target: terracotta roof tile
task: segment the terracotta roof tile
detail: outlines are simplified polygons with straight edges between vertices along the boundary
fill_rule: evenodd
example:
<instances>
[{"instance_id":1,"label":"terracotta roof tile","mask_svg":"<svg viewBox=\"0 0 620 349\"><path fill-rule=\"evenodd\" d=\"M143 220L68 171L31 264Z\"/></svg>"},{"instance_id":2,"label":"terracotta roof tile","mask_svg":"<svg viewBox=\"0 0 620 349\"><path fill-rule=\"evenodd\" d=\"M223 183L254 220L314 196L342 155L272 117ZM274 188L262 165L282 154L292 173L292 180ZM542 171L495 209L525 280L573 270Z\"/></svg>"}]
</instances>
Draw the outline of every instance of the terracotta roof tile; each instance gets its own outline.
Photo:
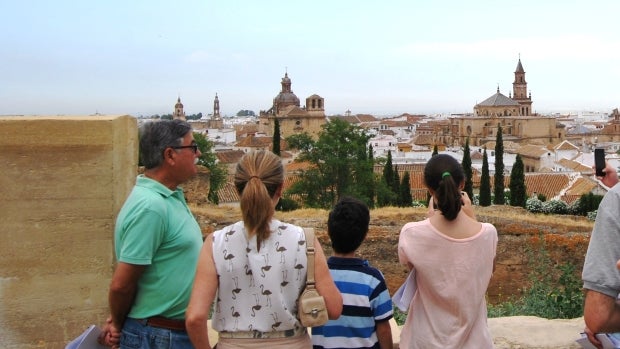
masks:
<instances>
[{"instance_id":1,"label":"terracotta roof tile","mask_svg":"<svg viewBox=\"0 0 620 349\"><path fill-rule=\"evenodd\" d=\"M556 150L579 150L579 148L570 142L566 140L563 141L554 148Z\"/></svg>"},{"instance_id":2,"label":"terracotta roof tile","mask_svg":"<svg viewBox=\"0 0 620 349\"><path fill-rule=\"evenodd\" d=\"M581 163L577 161L564 158L560 159L556 163L567 169L577 172L588 174L592 172L592 168Z\"/></svg>"},{"instance_id":3,"label":"terracotta roof tile","mask_svg":"<svg viewBox=\"0 0 620 349\"><path fill-rule=\"evenodd\" d=\"M562 190L566 188L570 181L569 175L564 173L526 173L525 178L526 192L528 197L535 193L544 195L548 199L549 199L560 194Z\"/></svg>"},{"instance_id":4,"label":"terracotta roof tile","mask_svg":"<svg viewBox=\"0 0 620 349\"><path fill-rule=\"evenodd\" d=\"M590 193L592 190L598 186L597 182L596 182L590 178L586 177L580 177L573 183L571 187L567 189L563 196L562 194L561 200L566 202L566 203L570 204L579 199L582 195Z\"/></svg>"},{"instance_id":5,"label":"terracotta roof tile","mask_svg":"<svg viewBox=\"0 0 620 349\"><path fill-rule=\"evenodd\" d=\"M549 151L545 148L540 146L527 144L529 145L526 145L520 147L520 148L516 150L516 153L522 156L522 157L535 158L537 159L541 157Z\"/></svg>"},{"instance_id":6,"label":"terracotta roof tile","mask_svg":"<svg viewBox=\"0 0 620 349\"><path fill-rule=\"evenodd\" d=\"M235 125L236 134L238 139L241 135L250 134L258 132L258 125L256 124L241 124L239 125Z\"/></svg>"},{"instance_id":7,"label":"terracotta roof tile","mask_svg":"<svg viewBox=\"0 0 620 349\"><path fill-rule=\"evenodd\" d=\"M218 159L219 162L225 164L234 164L238 162L245 153L244 151L240 150L226 150L224 151L216 151L215 154Z\"/></svg>"},{"instance_id":8,"label":"terracotta roof tile","mask_svg":"<svg viewBox=\"0 0 620 349\"><path fill-rule=\"evenodd\" d=\"M226 181L217 193L218 197L219 203L232 203L239 202L239 196L236 189L234 185L234 175L228 175Z\"/></svg>"},{"instance_id":9,"label":"terracotta roof tile","mask_svg":"<svg viewBox=\"0 0 620 349\"><path fill-rule=\"evenodd\" d=\"M272 137L257 137L253 135L249 135L249 136L242 139L235 145L238 147L245 147L264 148L265 146L269 146L272 142Z\"/></svg>"},{"instance_id":10,"label":"terracotta roof tile","mask_svg":"<svg viewBox=\"0 0 620 349\"><path fill-rule=\"evenodd\" d=\"M289 164L285 166L285 173L287 173L287 177L289 173L297 172L306 170L312 167L313 165L308 162L294 161Z\"/></svg>"}]
</instances>

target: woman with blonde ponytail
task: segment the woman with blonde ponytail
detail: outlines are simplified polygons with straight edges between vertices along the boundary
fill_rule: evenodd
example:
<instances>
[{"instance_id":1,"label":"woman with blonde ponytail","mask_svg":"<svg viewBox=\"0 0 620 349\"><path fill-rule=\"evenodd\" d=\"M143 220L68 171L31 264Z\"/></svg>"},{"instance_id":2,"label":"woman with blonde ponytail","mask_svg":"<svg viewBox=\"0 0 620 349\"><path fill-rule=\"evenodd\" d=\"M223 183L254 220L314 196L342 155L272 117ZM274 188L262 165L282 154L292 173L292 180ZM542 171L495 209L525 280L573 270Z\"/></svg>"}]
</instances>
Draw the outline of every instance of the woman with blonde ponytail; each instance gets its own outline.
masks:
<instances>
[{"instance_id":1,"label":"woman with blonde ponytail","mask_svg":"<svg viewBox=\"0 0 620 349\"><path fill-rule=\"evenodd\" d=\"M212 326L219 334L217 349L238 348L311 348L312 344L306 329L302 327L297 316L297 300L306 283L307 258L305 236L301 227L282 222L274 218L275 208L281 196L284 177L283 167L279 157L269 151L254 151L243 156L237 165L234 181L235 186L240 196L241 221L214 232L206 238L199 260L192 294L186 314L187 331L195 348L211 348L208 337L207 321L213 307L211 318ZM321 245L315 237L315 260L314 267L317 291L325 298L329 318L334 319L339 317L342 310L342 298L331 277Z\"/></svg>"}]
</instances>

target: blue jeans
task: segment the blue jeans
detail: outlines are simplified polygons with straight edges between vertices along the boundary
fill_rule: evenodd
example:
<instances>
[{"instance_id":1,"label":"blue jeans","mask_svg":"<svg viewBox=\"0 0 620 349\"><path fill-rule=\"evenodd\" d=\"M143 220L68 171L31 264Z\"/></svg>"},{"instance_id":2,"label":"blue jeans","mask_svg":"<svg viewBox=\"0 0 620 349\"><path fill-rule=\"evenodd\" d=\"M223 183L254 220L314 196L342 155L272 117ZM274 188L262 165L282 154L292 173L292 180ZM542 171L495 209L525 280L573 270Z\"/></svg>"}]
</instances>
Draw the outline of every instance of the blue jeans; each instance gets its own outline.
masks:
<instances>
[{"instance_id":1,"label":"blue jeans","mask_svg":"<svg viewBox=\"0 0 620 349\"><path fill-rule=\"evenodd\" d=\"M120 340L120 349L192 349L194 348L190 341L188 334L184 331L178 331L148 326L135 319L127 318L123 327Z\"/></svg>"}]
</instances>

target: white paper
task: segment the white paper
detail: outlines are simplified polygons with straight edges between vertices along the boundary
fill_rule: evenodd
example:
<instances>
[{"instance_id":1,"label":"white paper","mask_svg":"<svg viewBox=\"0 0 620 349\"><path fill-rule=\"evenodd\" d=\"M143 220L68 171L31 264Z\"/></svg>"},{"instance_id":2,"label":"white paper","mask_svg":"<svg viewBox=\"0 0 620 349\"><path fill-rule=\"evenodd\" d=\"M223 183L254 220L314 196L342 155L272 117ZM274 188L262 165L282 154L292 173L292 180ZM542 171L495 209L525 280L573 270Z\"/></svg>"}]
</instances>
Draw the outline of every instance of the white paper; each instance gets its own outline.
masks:
<instances>
[{"instance_id":1,"label":"white paper","mask_svg":"<svg viewBox=\"0 0 620 349\"><path fill-rule=\"evenodd\" d=\"M596 335L596 336L602 344L604 349L616 349L620 348L620 343L615 343L616 341L611 337L608 334L600 333ZM596 347L588 340L586 335L582 333L582 337L576 340L576 341L582 348L587 349L596 349Z\"/></svg>"},{"instance_id":2,"label":"white paper","mask_svg":"<svg viewBox=\"0 0 620 349\"><path fill-rule=\"evenodd\" d=\"M90 325L82 334L66 345L65 349L107 349L104 345L99 344L97 340L101 330L98 326L94 325Z\"/></svg>"},{"instance_id":3,"label":"white paper","mask_svg":"<svg viewBox=\"0 0 620 349\"><path fill-rule=\"evenodd\" d=\"M393 303L403 312L407 312L412 299L416 291L417 287L415 276L415 269L412 269L409 274L406 280L399 288L395 293L392 298Z\"/></svg>"}]
</instances>

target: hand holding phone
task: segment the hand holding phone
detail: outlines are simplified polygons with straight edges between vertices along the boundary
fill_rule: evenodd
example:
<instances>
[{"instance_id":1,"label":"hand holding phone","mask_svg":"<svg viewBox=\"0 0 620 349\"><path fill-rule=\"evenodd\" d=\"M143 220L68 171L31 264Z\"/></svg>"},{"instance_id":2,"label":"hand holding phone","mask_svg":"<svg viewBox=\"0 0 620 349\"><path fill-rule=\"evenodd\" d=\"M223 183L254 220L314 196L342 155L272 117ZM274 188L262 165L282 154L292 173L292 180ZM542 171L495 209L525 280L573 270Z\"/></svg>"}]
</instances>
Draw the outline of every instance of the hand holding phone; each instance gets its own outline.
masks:
<instances>
[{"instance_id":1,"label":"hand holding phone","mask_svg":"<svg viewBox=\"0 0 620 349\"><path fill-rule=\"evenodd\" d=\"M606 166L605 161L605 156L604 149L600 148L596 148L594 152L595 166L595 175L598 177L602 177L606 176L604 170Z\"/></svg>"}]
</instances>

